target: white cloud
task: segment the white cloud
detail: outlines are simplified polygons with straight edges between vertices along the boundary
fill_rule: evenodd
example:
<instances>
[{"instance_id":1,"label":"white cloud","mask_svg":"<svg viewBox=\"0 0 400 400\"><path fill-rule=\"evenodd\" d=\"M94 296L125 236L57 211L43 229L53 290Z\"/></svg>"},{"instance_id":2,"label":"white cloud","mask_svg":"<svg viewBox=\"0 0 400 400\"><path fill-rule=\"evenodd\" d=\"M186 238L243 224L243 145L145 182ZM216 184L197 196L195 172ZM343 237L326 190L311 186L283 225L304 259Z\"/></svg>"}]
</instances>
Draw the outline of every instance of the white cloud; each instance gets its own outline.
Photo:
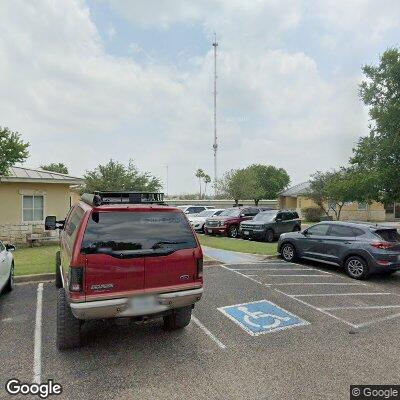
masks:
<instances>
[{"instance_id":1,"label":"white cloud","mask_svg":"<svg viewBox=\"0 0 400 400\"><path fill-rule=\"evenodd\" d=\"M111 158L125 161L134 158L140 166L164 177L166 163L170 168L170 192L189 192L197 190L193 171L200 167L212 172L212 52L191 59L193 68L184 71L152 61L144 65L135 62L135 58L143 49L133 41L126 58L110 56L106 51L84 0L39 0L29 5L21 0L0 3L0 85L3 95L0 99L0 124L19 131L32 142L30 166L55 161L65 161L73 174L80 174ZM366 115L357 97L357 83L360 72L327 78L321 75L317 61L305 52L285 49L285 37L297 33L307 10L302 2L294 0L272 0L264 1L232 0L192 2L173 0L167 2L159 0L129 2L110 0L112 6L133 23L146 27L162 26L166 29L173 29L174 24L201 24L209 38L217 26L220 44L218 91L220 150L220 171L259 162L270 163L287 169L295 182L302 180L317 169L327 169L346 162L356 137L366 128ZM365 17L356 17L358 7L342 5L349 14L340 19L340 8L334 1L314 4L311 14L327 27L324 40L334 48L341 47L341 34L366 27ZM377 37L399 24L396 15L386 21L387 11L379 11L371 2L367 4L370 18L372 9L380 22Z\"/></svg>"}]
</instances>

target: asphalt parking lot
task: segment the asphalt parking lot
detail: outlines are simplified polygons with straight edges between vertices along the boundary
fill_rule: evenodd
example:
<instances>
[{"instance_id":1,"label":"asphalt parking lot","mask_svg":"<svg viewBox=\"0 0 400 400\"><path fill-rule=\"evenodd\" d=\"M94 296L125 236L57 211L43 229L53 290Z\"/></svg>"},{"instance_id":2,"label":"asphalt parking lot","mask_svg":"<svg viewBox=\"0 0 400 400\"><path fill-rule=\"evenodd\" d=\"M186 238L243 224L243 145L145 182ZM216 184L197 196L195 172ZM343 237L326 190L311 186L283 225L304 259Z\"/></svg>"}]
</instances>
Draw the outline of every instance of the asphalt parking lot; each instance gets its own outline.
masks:
<instances>
[{"instance_id":1,"label":"asphalt parking lot","mask_svg":"<svg viewBox=\"0 0 400 400\"><path fill-rule=\"evenodd\" d=\"M375 277L365 282L354 281L335 269L315 264L290 264L272 259L259 261L221 264L205 268L205 296L195 309L193 322L182 332L165 332L160 321L141 323L117 323L91 322L84 327L84 345L81 349L60 353L55 348L56 289L52 283L17 285L13 292L0 298L0 352L2 361L0 365L0 398L11 398L4 392L4 383L12 377L26 382L51 379L63 386L63 394L57 398L74 399L139 399L349 399L349 384L397 384L400 377L398 333L400 314L400 273L387 277ZM255 311L249 303L270 307L276 317ZM255 333L251 331L259 321L263 327ZM279 319L276 309L283 313Z\"/></svg>"}]
</instances>

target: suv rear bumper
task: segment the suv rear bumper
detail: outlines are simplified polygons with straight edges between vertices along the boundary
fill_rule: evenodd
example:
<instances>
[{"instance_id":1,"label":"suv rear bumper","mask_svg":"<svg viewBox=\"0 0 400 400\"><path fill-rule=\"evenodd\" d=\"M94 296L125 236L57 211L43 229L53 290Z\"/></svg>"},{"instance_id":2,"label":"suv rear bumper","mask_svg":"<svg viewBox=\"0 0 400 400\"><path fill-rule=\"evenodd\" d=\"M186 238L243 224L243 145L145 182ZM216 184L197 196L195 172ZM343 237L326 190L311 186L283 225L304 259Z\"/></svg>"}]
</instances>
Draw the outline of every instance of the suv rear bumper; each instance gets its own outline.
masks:
<instances>
[{"instance_id":1,"label":"suv rear bumper","mask_svg":"<svg viewBox=\"0 0 400 400\"><path fill-rule=\"evenodd\" d=\"M70 303L71 309L74 316L79 319L85 320L109 318L143 316L161 313L173 309L194 304L201 299L203 292L203 288L189 290L165 293L147 296L140 296L129 298L123 298L85 302L75 303ZM150 300L150 304L139 306L134 302L138 299Z\"/></svg>"}]
</instances>

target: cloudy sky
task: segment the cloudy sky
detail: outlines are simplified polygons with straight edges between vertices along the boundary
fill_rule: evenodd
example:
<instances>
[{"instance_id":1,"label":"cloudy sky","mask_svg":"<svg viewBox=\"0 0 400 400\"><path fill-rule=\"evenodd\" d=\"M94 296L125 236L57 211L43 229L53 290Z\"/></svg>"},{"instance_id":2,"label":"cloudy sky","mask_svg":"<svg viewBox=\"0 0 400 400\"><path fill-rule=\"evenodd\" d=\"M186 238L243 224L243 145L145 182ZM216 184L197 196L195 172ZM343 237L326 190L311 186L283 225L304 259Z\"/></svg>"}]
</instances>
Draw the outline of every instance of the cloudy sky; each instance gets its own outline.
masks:
<instances>
[{"instance_id":1,"label":"cloudy sky","mask_svg":"<svg viewBox=\"0 0 400 400\"><path fill-rule=\"evenodd\" d=\"M111 158L125 162L133 158L139 167L165 179L165 165L169 165L169 193L185 193L197 191L194 169L201 168L213 175L212 78L212 35L217 32L219 43L219 172L257 162L283 167L289 172L293 184L305 180L317 169L330 169L346 163L356 139L367 131L368 115L358 98L358 84L362 78L361 65L374 62L387 47L399 45L400 4L397 0L115 0L1 0L0 5L0 125L19 131L31 144L31 155L25 166L36 167L43 163L65 162L72 175L80 175Z\"/></svg>"}]
</instances>

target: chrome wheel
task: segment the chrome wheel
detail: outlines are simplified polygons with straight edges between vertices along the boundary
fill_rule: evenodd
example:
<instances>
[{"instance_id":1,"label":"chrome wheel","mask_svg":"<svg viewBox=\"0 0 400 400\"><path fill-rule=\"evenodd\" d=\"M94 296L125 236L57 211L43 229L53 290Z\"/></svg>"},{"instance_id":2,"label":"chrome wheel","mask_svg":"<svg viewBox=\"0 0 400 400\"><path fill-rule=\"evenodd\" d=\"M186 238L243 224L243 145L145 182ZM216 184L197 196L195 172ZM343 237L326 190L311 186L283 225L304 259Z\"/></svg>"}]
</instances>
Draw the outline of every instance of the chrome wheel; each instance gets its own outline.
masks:
<instances>
[{"instance_id":1,"label":"chrome wheel","mask_svg":"<svg viewBox=\"0 0 400 400\"><path fill-rule=\"evenodd\" d=\"M348 261L347 265L347 269L350 275L356 278L358 278L362 276L364 274L365 268L364 264L359 260L357 259L352 259Z\"/></svg>"},{"instance_id":2,"label":"chrome wheel","mask_svg":"<svg viewBox=\"0 0 400 400\"><path fill-rule=\"evenodd\" d=\"M282 255L284 259L284 260L288 261L292 261L294 257L294 249L292 245L286 244L288 245L284 245L282 249Z\"/></svg>"}]
</instances>

